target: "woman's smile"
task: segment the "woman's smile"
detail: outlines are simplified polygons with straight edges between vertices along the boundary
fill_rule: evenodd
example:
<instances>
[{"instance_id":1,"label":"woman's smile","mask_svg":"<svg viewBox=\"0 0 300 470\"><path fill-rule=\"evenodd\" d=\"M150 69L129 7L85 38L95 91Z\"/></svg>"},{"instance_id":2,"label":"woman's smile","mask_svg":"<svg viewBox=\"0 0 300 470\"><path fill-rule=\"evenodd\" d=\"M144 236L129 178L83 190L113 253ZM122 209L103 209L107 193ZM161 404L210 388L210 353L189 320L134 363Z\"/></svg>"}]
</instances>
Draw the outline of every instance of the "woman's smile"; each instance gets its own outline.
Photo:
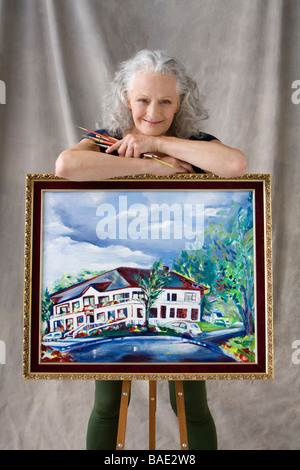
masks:
<instances>
[{"instance_id":1,"label":"woman's smile","mask_svg":"<svg viewBox=\"0 0 300 470\"><path fill-rule=\"evenodd\" d=\"M163 122L164 121L153 121L145 119L142 120L148 124L148 125L152 125L154 126L159 124Z\"/></svg>"}]
</instances>

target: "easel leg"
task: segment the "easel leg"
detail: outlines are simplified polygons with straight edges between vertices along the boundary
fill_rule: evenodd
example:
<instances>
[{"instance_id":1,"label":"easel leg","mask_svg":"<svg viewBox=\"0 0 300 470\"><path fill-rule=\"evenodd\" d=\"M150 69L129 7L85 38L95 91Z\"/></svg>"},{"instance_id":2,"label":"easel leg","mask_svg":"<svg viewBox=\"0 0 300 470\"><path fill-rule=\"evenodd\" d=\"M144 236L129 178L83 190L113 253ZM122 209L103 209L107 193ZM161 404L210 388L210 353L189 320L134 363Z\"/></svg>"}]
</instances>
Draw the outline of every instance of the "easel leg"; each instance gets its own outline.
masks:
<instances>
[{"instance_id":1,"label":"easel leg","mask_svg":"<svg viewBox=\"0 0 300 470\"><path fill-rule=\"evenodd\" d=\"M118 426L117 443L116 449L119 450L124 450L125 440L126 427L127 417L128 403L129 399L130 385L131 381L129 380L124 380L122 383L122 387L120 407L119 420Z\"/></svg>"},{"instance_id":2,"label":"easel leg","mask_svg":"<svg viewBox=\"0 0 300 470\"><path fill-rule=\"evenodd\" d=\"M184 450L188 450L187 428L186 425L186 417L184 399L183 382L181 381L175 381L175 389L176 397L177 413L179 426L180 440L181 449Z\"/></svg>"},{"instance_id":3,"label":"easel leg","mask_svg":"<svg viewBox=\"0 0 300 470\"><path fill-rule=\"evenodd\" d=\"M122 388L121 397L119 418L117 440L116 450L124 450L126 429L128 404L130 389L130 380L126 380L122 382ZM184 398L183 383L182 381L175 381L175 387L177 411L178 421L179 425L180 443L182 450L188 450L188 445L186 421ZM156 388L157 386L156 381L149 381L149 450L155 450L155 426L156 410L157 392Z\"/></svg>"},{"instance_id":4,"label":"easel leg","mask_svg":"<svg viewBox=\"0 0 300 470\"><path fill-rule=\"evenodd\" d=\"M155 450L156 440L155 436L156 428L156 424L155 420L156 416L156 381L150 380L149 383L149 450Z\"/></svg>"}]
</instances>

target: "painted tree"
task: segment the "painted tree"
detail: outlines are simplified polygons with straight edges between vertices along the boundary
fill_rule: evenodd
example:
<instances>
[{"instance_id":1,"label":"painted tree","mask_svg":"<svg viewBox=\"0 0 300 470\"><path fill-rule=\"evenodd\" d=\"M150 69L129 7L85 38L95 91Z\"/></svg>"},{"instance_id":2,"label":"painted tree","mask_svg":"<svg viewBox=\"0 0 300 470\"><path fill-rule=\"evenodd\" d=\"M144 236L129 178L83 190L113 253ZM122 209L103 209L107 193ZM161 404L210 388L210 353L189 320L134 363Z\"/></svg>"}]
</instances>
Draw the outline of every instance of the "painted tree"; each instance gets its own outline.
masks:
<instances>
[{"instance_id":1,"label":"painted tree","mask_svg":"<svg viewBox=\"0 0 300 470\"><path fill-rule=\"evenodd\" d=\"M138 284L142 292L142 298L140 299L143 303L145 307L145 325L148 329L149 325L149 320L150 310L153 305L158 298L162 291L164 287L166 287L169 281L170 277L169 271L162 268L162 261L160 260L154 262L153 266L148 275L140 276L138 280Z\"/></svg>"},{"instance_id":2,"label":"painted tree","mask_svg":"<svg viewBox=\"0 0 300 470\"><path fill-rule=\"evenodd\" d=\"M199 284L203 284L206 286L212 286L217 280L217 274L215 268L215 264L207 255L206 250L200 249L189 252L183 250L173 264L173 270ZM204 314L209 313L211 315L214 301L211 295L211 289L207 289L202 295L200 310L200 321L203 321Z\"/></svg>"},{"instance_id":3,"label":"painted tree","mask_svg":"<svg viewBox=\"0 0 300 470\"><path fill-rule=\"evenodd\" d=\"M225 302L231 299L235 305L243 322L247 334L252 334L254 330L254 278L253 255L253 221L252 198L250 193L247 208L241 207L235 203L231 204L233 215L227 227L220 224L210 223L208 229L205 233L205 244L203 248L190 253L183 252L173 266L178 272L188 275L197 282L202 282L209 287L209 299L222 298ZM203 307L209 309L208 295L204 299Z\"/></svg>"},{"instance_id":4,"label":"painted tree","mask_svg":"<svg viewBox=\"0 0 300 470\"><path fill-rule=\"evenodd\" d=\"M44 323L47 325L45 329L44 333L48 333L50 330L50 318L52 307L52 303L50 299L50 294L48 289L47 286L45 290L43 293L42 298L41 313L42 319L42 323Z\"/></svg>"},{"instance_id":5,"label":"painted tree","mask_svg":"<svg viewBox=\"0 0 300 470\"><path fill-rule=\"evenodd\" d=\"M207 253L215 264L218 278L217 282L213 286L214 292L219 292L224 300L231 298L239 312L247 334L253 334L254 330L254 287L253 232L252 216L251 211L252 205L246 210L242 208L238 208L232 222L230 231L223 231L221 234L217 229L217 238L214 239ZM210 228L209 235L216 233L216 227L212 225Z\"/></svg>"}]
</instances>

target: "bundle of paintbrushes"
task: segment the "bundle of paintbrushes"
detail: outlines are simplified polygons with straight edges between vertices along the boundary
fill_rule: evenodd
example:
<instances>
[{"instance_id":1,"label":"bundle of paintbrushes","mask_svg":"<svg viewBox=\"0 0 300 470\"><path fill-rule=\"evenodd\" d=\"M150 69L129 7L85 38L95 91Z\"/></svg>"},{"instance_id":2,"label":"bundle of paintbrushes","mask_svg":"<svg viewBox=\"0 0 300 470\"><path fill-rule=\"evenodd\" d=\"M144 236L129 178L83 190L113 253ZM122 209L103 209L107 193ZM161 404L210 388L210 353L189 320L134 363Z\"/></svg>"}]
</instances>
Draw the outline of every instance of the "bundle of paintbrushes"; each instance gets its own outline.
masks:
<instances>
[{"instance_id":1,"label":"bundle of paintbrushes","mask_svg":"<svg viewBox=\"0 0 300 470\"><path fill-rule=\"evenodd\" d=\"M94 143L102 148L108 148L118 141L118 139L93 131L86 129L82 127L78 126L81 129L89 133L82 136L90 140ZM140 156L154 159L160 162L161 163L171 167L173 167L174 166L164 161L158 156L154 154L148 153L144 153ZM93 136L92 136L88 134L93 134Z\"/></svg>"}]
</instances>

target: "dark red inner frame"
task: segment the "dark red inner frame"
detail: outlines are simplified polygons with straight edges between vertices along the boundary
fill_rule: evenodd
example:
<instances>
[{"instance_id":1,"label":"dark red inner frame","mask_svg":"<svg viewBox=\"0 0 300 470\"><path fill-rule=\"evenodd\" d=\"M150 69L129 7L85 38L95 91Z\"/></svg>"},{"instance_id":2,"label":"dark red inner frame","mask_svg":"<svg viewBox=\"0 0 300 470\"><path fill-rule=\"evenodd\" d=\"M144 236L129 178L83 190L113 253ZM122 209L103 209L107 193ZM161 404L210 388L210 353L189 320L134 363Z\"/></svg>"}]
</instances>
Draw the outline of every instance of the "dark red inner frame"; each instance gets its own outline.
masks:
<instances>
[{"instance_id":1,"label":"dark red inner frame","mask_svg":"<svg viewBox=\"0 0 300 470\"><path fill-rule=\"evenodd\" d=\"M55 180L33 181L32 262L30 342L30 373L52 374L139 374L143 375L152 374L243 374L266 373L266 308L265 285L265 226L264 203L264 181L217 181L207 180L181 181L150 181L134 180L90 182L76 182ZM257 363L161 363L157 364L149 363L137 363L133 364L119 363L88 364L84 363L40 363L40 280L41 212L42 190L96 190L104 190L182 190L233 190L254 191L256 258L256 306L257 310L256 321L257 352Z\"/></svg>"}]
</instances>

